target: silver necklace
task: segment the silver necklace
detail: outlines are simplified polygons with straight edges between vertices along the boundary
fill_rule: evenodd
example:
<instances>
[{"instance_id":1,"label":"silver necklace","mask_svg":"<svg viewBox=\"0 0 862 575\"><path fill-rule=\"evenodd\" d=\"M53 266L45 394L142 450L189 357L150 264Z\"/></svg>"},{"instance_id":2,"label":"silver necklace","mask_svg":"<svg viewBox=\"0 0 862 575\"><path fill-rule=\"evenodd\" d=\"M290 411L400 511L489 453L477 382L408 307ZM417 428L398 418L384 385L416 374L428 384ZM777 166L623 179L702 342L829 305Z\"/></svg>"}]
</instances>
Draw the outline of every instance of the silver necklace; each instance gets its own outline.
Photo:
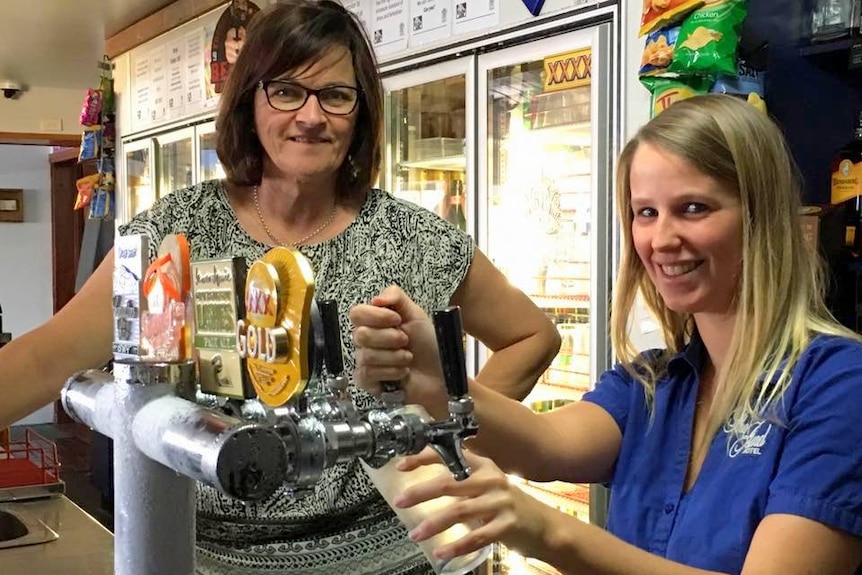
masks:
<instances>
[{"instance_id":1,"label":"silver necklace","mask_svg":"<svg viewBox=\"0 0 862 575\"><path fill-rule=\"evenodd\" d=\"M253 199L258 219L269 238L278 246L291 246L295 248L300 246L309 240L316 236L331 224L335 217L337 204L333 204L332 210L327 219L314 231L295 242L290 242L286 243L275 237L267 225L263 217L258 198L258 185L253 186Z\"/></svg>"}]
</instances>

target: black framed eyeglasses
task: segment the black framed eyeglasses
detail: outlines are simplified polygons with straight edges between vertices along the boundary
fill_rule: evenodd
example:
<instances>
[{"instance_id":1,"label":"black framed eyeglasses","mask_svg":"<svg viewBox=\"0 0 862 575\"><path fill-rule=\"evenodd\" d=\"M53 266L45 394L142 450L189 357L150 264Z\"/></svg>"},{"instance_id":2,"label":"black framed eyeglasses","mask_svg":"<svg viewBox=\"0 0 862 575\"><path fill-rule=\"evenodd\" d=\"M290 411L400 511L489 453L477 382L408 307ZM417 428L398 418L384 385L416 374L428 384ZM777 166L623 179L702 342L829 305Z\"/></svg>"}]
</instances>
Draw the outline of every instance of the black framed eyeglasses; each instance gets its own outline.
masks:
<instances>
[{"instance_id":1,"label":"black framed eyeglasses","mask_svg":"<svg viewBox=\"0 0 862 575\"><path fill-rule=\"evenodd\" d=\"M319 89L307 88L296 83L283 80L270 80L259 82L259 88L264 91L269 105L274 109L287 112L297 110L303 107L311 95L315 96L324 112L334 115L347 115L353 112L357 105L359 98L359 91L357 87L342 85L329 86Z\"/></svg>"}]
</instances>

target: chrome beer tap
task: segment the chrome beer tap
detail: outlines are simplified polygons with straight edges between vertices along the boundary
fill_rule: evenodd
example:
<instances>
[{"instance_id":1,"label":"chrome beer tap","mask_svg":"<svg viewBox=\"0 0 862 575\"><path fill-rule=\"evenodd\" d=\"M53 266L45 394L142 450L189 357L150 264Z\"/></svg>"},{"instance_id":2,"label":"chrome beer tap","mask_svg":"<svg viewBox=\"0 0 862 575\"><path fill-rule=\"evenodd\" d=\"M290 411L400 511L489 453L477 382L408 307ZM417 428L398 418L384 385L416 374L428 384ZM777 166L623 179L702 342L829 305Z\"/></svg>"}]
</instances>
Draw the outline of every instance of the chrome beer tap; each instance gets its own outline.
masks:
<instances>
[{"instance_id":1,"label":"chrome beer tap","mask_svg":"<svg viewBox=\"0 0 862 575\"><path fill-rule=\"evenodd\" d=\"M257 278L280 277L270 292L260 280L248 290L256 297L254 310L243 310L237 299L236 259L207 261L199 303L204 316L196 320L200 365L193 360L149 361L142 352L141 319L147 305L141 288L148 255L148 242L144 236L126 236L115 239L113 376L94 369L76 374L67 381L62 392L63 408L75 419L114 439L115 533L115 575L190 575L194 573L195 523L195 480L210 484L227 495L245 501L263 500L283 488L295 498L309 493L327 468L361 458L378 467L398 455L414 454L431 444L457 479L470 474L461 450L461 441L477 432L467 388L459 308L451 308L432 314L450 399L448 419L433 422L403 407L399 388L388 391L383 408L360 411L352 400L343 361L338 309L334 301L313 301L313 283L306 275L299 286L292 284L308 264L297 251L278 247L253 264L274 265ZM270 391L280 392L282 380L272 379L273 388L246 385L245 377L300 365L288 399L266 404L261 398ZM307 301L266 305L266 298L285 295L308 294ZM261 323L261 316L274 308L281 314L271 323ZM298 312L292 306L307 305Z\"/></svg>"},{"instance_id":2,"label":"chrome beer tap","mask_svg":"<svg viewBox=\"0 0 862 575\"><path fill-rule=\"evenodd\" d=\"M445 383L449 397L448 406L449 415L445 420L431 421L423 409L418 413L405 411L403 401L404 397L400 382L390 381L382 382L381 398L385 409L371 410L365 418L378 430L377 441L373 455L365 460L373 467L380 467L397 455L417 454L428 444L438 453L454 477L459 480L468 478L470 471L463 456L462 446L463 440L478 433L478 426L473 415L474 405L469 395L463 344L463 334L460 309L454 306L431 313L434 326Z\"/></svg>"},{"instance_id":3,"label":"chrome beer tap","mask_svg":"<svg viewBox=\"0 0 862 575\"><path fill-rule=\"evenodd\" d=\"M473 415L474 408L473 399L469 396L463 342L463 335L460 311L458 307L451 307L444 310L434 311L432 315L442 368L449 398L448 405L449 415L447 419L431 423L429 443L441 457L456 480L466 479L471 472L463 456L462 445L464 440L478 432L478 425Z\"/></svg>"}]
</instances>

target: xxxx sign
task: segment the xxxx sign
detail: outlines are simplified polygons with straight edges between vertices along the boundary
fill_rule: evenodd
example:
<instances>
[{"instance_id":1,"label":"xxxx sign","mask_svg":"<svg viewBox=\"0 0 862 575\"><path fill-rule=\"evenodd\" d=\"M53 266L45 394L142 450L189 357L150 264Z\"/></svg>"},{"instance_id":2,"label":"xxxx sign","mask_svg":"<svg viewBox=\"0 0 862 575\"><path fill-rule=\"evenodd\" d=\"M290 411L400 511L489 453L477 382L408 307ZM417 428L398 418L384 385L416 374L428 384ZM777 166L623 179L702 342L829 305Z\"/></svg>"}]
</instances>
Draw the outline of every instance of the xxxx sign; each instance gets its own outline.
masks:
<instances>
[{"instance_id":1,"label":"xxxx sign","mask_svg":"<svg viewBox=\"0 0 862 575\"><path fill-rule=\"evenodd\" d=\"M544 59L544 92L549 92L568 89L591 84L591 48L586 48L575 51L548 57Z\"/></svg>"}]
</instances>

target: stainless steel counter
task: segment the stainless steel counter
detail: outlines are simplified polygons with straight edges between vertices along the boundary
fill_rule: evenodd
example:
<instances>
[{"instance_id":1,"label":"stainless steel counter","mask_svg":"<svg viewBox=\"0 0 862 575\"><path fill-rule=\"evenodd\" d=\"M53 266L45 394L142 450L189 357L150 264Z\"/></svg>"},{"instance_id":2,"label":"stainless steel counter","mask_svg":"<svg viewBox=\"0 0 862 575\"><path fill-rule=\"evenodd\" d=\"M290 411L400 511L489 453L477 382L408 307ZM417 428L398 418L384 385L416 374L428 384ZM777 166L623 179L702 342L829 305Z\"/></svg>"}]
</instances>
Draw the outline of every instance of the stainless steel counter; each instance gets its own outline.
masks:
<instances>
[{"instance_id":1,"label":"stainless steel counter","mask_svg":"<svg viewBox=\"0 0 862 575\"><path fill-rule=\"evenodd\" d=\"M62 495L44 499L4 504L4 508L14 513L20 513L39 520L59 535L56 540L45 543L0 549L0 573L6 575L113 575L113 535L97 521L66 497Z\"/></svg>"}]
</instances>

